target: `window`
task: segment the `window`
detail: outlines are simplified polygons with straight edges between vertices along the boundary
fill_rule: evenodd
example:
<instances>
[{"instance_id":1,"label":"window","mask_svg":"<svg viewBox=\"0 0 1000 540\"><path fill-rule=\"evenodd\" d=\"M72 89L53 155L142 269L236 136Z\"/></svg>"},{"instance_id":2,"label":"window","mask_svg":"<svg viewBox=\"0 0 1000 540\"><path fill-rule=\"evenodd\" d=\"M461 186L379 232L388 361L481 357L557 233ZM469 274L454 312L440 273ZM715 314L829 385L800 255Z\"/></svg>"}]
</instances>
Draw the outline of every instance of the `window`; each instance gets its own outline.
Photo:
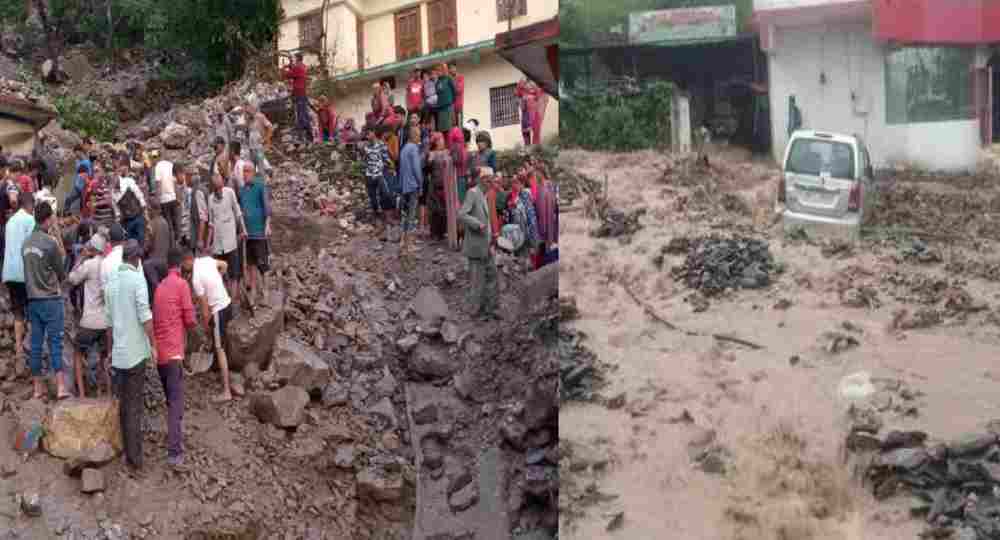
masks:
<instances>
[{"instance_id":1,"label":"window","mask_svg":"<svg viewBox=\"0 0 1000 540\"><path fill-rule=\"evenodd\" d=\"M430 52L452 49L458 47L456 0L433 0L427 4L428 14L428 25L430 33Z\"/></svg>"},{"instance_id":2,"label":"window","mask_svg":"<svg viewBox=\"0 0 1000 540\"><path fill-rule=\"evenodd\" d=\"M826 140L799 138L793 143L786 168L787 172L806 175L818 176L823 172L829 172L831 177L843 179L854 179L854 154L850 145L845 143Z\"/></svg>"},{"instance_id":3,"label":"window","mask_svg":"<svg viewBox=\"0 0 1000 540\"><path fill-rule=\"evenodd\" d=\"M520 121L520 113L519 100L515 94L516 84L512 84L504 86L490 89L490 105L491 127L495 128L512 125L517 125Z\"/></svg>"},{"instance_id":4,"label":"window","mask_svg":"<svg viewBox=\"0 0 1000 540\"><path fill-rule=\"evenodd\" d=\"M527 15L527 0L496 0L498 18L498 22L504 22L515 17ZM512 16L508 16L509 12Z\"/></svg>"},{"instance_id":5,"label":"window","mask_svg":"<svg viewBox=\"0 0 1000 540\"><path fill-rule=\"evenodd\" d=\"M893 124L946 121L971 119L975 117L972 95L971 70L974 50L970 48L936 47L908 47L888 53L886 57L886 100L887 122Z\"/></svg>"},{"instance_id":6,"label":"window","mask_svg":"<svg viewBox=\"0 0 1000 540\"><path fill-rule=\"evenodd\" d=\"M306 16L299 18L299 38L300 48L309 48L320 49L322 45L323 22L321 13Z\"/></svg>"},{"instance_id":7,"label":"window","mask_svg":"<svg viewBox=\"0 0 1000 540\"><path fill-rule=\"evenodd\" d=\"M357 44L357 69L364 69L365 64L364 55L364 28L362 19L355 14L357 32L356 30Z\"/></svg>"},{"instance_id":8,"label":"window","mask_svg":"<svg viewBox=\"0 0 1000 540\"><path fill-rule=\"evenodd\" d=\"M421 55L422 45L421 43L422 39L420 19L420 8L418 6L395 14L396 47L397 55L397 61L401 61Z\"/></svg>"}]
</instances>

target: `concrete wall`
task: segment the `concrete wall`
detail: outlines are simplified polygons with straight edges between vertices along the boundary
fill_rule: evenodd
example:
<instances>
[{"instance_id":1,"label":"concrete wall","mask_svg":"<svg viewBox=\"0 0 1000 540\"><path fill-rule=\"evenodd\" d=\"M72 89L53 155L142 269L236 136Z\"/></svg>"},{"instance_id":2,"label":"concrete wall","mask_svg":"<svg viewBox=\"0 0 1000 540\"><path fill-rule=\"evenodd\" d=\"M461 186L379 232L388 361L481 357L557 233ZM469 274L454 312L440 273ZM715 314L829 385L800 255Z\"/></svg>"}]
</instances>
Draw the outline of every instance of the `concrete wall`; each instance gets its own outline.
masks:
<instances>
[{"instance_id":1,"label":"concrete wall","mask_svg":"<svg viewBox=\"0 0 1000 540\"><path fill-rule=\"evenodd\" d=\"M486 53L479 64L463 63L462 71L465 77L465 119L475 118L480 121L481 128L489 131L496 149L510 149L521 143L520 127L517 125L494 128L490 125L490 112L489 89L515 83L525 76L519 70L498 56L492 53ZM357 125L363 124L364 116L370 109L370 83L352 85L347 94L338 98L336 102L338 113L354 119ZM549 98L542 130L543 139L547 139L558 134L558 102L553 98ZM395 96L396 104L405 104L404 81L399 79Z\"/></svg>"},{"instance_id":2,"label":"concrete wall","mask_svg":"<svg viewBox=\"0 0 1000 540\"><path fill-rule=\"evenodd\" d=\"M975 167L979 153L978 120L891 125L885 122L885 50L873 40L870 24L844 24L794 28L776 28L774 52L768 58L773 134L773 151L776 161L782 159L787 141L788 97L794 94L803 117L803 127L861 135L867 140L875 166L906 162L932 169L967 169ZM820 82L820 73L826 74L825 85Z\"/></svg>"}]
</instances>

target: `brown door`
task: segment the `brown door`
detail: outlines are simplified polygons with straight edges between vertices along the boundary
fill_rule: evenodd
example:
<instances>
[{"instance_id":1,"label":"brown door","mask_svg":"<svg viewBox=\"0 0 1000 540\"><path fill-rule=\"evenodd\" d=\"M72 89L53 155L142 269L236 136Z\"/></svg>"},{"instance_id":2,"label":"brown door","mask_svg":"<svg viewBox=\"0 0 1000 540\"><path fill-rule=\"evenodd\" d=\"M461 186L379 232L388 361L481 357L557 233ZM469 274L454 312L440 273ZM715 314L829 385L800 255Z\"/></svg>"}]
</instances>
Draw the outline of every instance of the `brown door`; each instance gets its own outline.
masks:
<instances>
[{"instance_id":1,"label":"brown door","mask_svg":"<svg viewBox=\"0 0 1000 540\"><path fill-rule=\"evenodd\" d=\"M362 19L359 16L355 15L356 20L357 52L357 69L364 69L365 65L364 56L364 28Z\"/></svg>"},{"instance_id":2,"label":"brown door","mask_svg":"<svg viewBox=\"0 0 1000 540\"><path fill-rule=\"evenodd\" d=\"M430 36L430 46L431 52L456 48L458 44L457 33L457 19L456 0L433 0L427 4Z\"/></svg>"},{"instance_id":3,"label":"brown door","mask_svg":"<svg viewBox=\"0 0 1000 540\"><path fill-rule=\"evenodd\" d=\"M421 55L421 37L420 13L419 6L402 11L395 14L396 45L397 49L397 62Z\"/></svg>"}]
</instances>

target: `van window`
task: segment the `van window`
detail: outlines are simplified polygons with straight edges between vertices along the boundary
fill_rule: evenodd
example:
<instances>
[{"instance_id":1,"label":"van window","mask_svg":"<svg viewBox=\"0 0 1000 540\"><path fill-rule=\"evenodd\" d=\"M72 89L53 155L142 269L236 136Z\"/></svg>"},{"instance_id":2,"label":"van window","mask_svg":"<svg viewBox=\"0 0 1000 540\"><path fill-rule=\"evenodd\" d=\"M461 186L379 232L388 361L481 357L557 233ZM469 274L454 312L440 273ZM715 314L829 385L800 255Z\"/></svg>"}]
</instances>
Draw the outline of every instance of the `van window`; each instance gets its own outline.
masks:
<instances>
[{"instance_id":1,"label":"van window","mask_svg":"<svg viewBox=\"0 0 1000 540\"><path fill-rule=\"evenodd\" d=\"M786 171L792 173L810 175L818 175L822 172L829 172L831 177L853 180L855 167L854 154L850 145L846 143L819 139L800 138L794 141L789 156Z\"/></svg>"}]
</instances>

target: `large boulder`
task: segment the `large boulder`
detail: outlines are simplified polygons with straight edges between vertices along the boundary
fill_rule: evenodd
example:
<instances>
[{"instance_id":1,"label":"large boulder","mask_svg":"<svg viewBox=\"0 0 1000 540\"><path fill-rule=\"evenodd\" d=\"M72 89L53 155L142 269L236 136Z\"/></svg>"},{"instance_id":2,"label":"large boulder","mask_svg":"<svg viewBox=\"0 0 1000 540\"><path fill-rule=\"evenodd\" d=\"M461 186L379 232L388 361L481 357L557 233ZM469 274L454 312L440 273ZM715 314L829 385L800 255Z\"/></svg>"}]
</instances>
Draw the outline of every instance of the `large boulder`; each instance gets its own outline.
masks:
<instances>
[{"instance_id":1,"label":"large boulder","mask_svg":"<svg viewBox=\"0 0 1000 540\"><path fill-rule=\"evenodd\" d=\"M274 289L267 292L267 302L256 307L253 317L240 317L229 325L228 330L230 355L228 359L230 369L239 370L252 363L264 369L269 365L278 337L284 331L285 309L285 294L279 289Z\"/></svg>"},{"instance_id":2,"label":"large boulder","mask_svg":"<svg viewBox=\"0 0 1000 540\"><path fill-rule=\"evenodd\" d=\"M193 138L193 134L190 128L181 124L174 122L170 122L160 134L160 138L166 148L176 150L185 149Z\"/></svg>"},{"instance_id":3,"label":"large boulder","mask_svg":"<svg viewBox=\"0 0 1000 540\"><path fill-rule=\"evenodd\" d=\"M305 409L309 401L309 396L302 388L294 386L287 386L273 392L256 394L251 396L250 403L251 412L262 422L269 423L282 428L295 428L305 420Z\"/></svg>"},{"instance_id":4,"label":"large boulder","mask_svg":"<svg viewBox=\"0 0 1000 540\"><path fill-rule=\"evenodd\" d=\"M80 399L59 402L51 408L45 420L45 434L43 440L43 447L46 452L59 458L81 460L90 463L104 463L110 461L122 451L122 446L118 407L116 402L93 399Z\"/></svg>"},{"instance_id":5,"label":"large boulder","mask_svg":"<svg viewBox=\"0 0 1000 540\"><path fill-rule=\"evenodd\" d=\"M274 351L273 367L278 379L286 384L302 388L311 393L320 393L331 379L331 367L308 346L294 339L282 337L278 341Z\"/></svg>"},{"instance_id":6,"label":"large boulder","mask_svg":"<svg viewBox=\"0 0 1000 540\"><path fill-rule=\"evenodd\" d=\"M403 479L400 473L386 471L376 466L370 466L356 473L357 491L359 498L370 500L376 502L395 502L401 500L403 493Z\"/></svg>"},{"instance_id":7,"label":"large boulder","mask_svg":"<svg viewBox=\"0 0 1000 540\"><path fill-rule=\"evenodd\" d=\"M427 344L421 343L416 347L407 363L409 370L419 378L436 379L452 376L456 371L460 367L448 357L447 350L437 348Z\"/></svg>"},{"instance_id":8,"label":"large boulder","mask_svg":"<svg viewBox=\"0 0 1000 540\"><path fill-rule=\"evenodd\" d=\"M450 311L446 302L443 296L438 288L433 286L425 286L420 289L412 302L412 309L425 325L439 326L444 320L448 318Z\"/></svg>"}]
</instances>

